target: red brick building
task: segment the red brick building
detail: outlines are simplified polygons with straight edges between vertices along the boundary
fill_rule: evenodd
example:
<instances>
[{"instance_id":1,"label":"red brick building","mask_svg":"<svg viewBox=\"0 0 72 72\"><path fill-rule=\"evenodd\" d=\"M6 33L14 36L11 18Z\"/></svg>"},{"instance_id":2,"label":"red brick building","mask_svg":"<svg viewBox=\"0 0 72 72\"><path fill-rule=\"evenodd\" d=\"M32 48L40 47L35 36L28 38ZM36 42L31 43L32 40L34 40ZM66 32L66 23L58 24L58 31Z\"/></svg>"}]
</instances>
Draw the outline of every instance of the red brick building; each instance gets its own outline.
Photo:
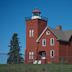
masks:
<instances>
[{"instance_id":1,"label":"red brick building","mask_svg":"<svg viewBox=\"0 0 72 72\"><path fill-rule=\"evenodd\" d=\"M25 63L29 64L28 63L38 64L36 63L41 64L49 63L53 62L58 63L62 61L64 62L71 63L72 63L72 30L63 31L61 26L57 26L56 29L52 29L48 26L47 25L47 19L42 17L41 14L41 12L37 9L36 9L32 12L32 16L29 20L29 18L26 19L26 43L25 58Z\"/></svg>"}]
</instances>

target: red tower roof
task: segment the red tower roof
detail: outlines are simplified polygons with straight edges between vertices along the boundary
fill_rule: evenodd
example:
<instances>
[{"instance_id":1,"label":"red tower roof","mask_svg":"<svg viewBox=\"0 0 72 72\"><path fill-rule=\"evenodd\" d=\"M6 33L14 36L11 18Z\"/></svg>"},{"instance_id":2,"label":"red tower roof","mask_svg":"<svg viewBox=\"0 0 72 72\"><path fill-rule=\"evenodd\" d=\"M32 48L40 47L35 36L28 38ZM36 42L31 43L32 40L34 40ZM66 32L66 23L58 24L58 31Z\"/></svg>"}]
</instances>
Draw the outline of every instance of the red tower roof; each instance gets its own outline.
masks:
<instances>
[{"instance_id":1,"label":"red tower roof","mask_svg":"<svg viewBox=\"0 0 72 72\"><path fill-rule=\"evenodd\" d=\"M35 9L34 8L33 13L41 13L39 9Z\"/></svg>"}]
</instances>

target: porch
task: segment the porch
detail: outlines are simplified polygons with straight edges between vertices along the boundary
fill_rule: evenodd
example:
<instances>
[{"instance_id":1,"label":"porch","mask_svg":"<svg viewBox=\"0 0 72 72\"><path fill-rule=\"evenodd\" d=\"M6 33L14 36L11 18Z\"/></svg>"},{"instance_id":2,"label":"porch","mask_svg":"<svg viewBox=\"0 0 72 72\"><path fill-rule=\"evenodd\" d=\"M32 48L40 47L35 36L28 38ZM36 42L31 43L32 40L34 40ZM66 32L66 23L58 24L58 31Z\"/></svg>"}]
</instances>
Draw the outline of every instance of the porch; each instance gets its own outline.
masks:
<instances>
[{"instance_id":1,"label":"porch","mask_svg":"<svg viewBox=\"0 0 72 72\"><path fill-rule=\"evenodd\" d=\"M46 52L45 51L42 51L38 52L38 54L36 60L34 60L33 64L46 64Z\"/></svg>"}]
</instances>

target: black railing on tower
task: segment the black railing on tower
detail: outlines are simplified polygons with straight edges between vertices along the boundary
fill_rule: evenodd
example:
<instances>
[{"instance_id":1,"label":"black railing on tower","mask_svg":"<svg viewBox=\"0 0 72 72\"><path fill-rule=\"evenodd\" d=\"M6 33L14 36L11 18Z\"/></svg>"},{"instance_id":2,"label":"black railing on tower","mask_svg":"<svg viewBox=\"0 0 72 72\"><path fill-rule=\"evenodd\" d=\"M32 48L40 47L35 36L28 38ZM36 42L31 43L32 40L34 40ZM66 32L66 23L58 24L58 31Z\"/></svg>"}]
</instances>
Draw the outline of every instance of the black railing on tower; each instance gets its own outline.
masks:
<instances>
[{"instance_id":1,"label":"black railing on tower","mask_svg":"<svg viewBox=\"0 0 72 72\"><path fill-rule=\"evenodd\" d=\"M46 17L41 16L41 20L49 21L48 20L48 18ZM25 20L32 20L32 18L30 17L25 17Z\"/></svg>"}]
</instances>

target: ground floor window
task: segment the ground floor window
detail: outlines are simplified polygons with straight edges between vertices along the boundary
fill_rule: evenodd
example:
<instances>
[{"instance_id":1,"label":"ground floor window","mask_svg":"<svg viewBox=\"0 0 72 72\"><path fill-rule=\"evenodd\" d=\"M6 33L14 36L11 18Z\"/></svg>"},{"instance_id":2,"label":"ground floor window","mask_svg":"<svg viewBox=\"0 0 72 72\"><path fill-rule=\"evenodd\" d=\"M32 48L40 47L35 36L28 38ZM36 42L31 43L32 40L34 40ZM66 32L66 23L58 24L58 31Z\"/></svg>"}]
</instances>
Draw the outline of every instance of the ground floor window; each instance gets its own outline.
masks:
<instances>
[{"instance_id":1,"label":"ground floor window","mask_svg":"<svg viewBox=\"0 0 72 72\"><path fill-rule=\"evenodd\" d=\"M34 57L34 52L29 52L29 59L33 59Z\"/></svg>"},{"instance_id":2,"label":"ground floor window","mask_svg":"<svg viewBox=\"0 0 72 72\"><path fill-rule=\"evenodd\" d=\"M55 54L55 50L50 50L50 57L53 58L54 58Z\"/></svg>"}]
</instances>

